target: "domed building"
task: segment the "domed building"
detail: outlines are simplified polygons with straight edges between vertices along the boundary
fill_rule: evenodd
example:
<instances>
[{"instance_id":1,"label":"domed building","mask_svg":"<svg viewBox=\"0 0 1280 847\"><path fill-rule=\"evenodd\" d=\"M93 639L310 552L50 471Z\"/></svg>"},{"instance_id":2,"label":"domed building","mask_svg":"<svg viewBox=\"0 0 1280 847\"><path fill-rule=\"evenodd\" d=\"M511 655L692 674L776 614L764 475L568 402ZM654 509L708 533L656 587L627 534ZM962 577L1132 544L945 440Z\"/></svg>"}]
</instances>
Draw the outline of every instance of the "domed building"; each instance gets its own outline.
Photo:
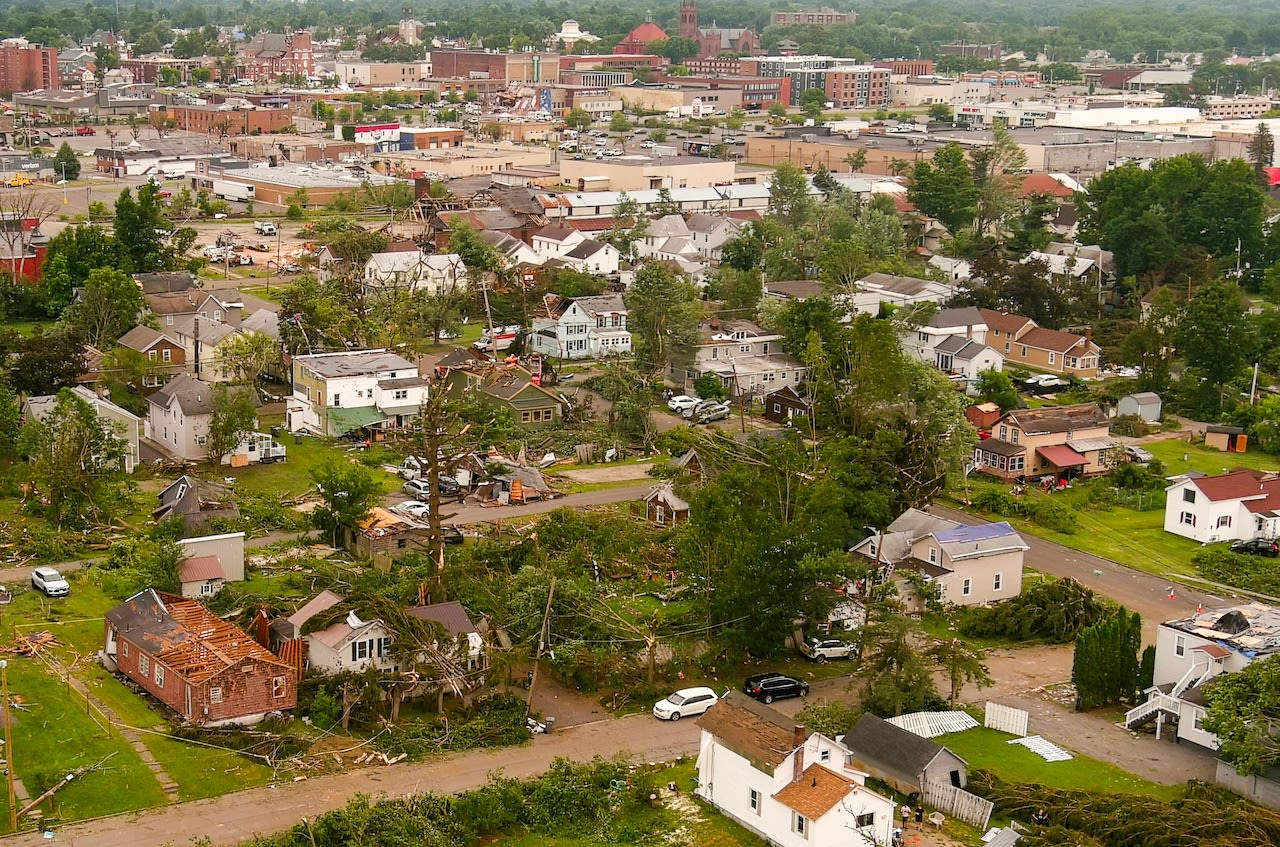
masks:
<instances>
[{"instance_id":1,"label":"domed building","mask_svg":"<svg viewBox=\"0 0 1280 847\"><path fill-rule=\"evenodd\" d=\"M648 16L644 22L635 28L614 48L613 53L619 55L643 55L648 53L648 45L654 42L668 39L669 35Z\"/></svg>"},{"instance_id":2,"label":"domed building","mask_svg":"<svg viewBox=\"0 0 1280 847\"><path fill-rule=\"evenodd\" d=\"M600 41L599 37L580 29L579 23L575 20L570 19L563 22L559 32L552 35L550 41L562 43L565 52L572 52L577 43L592 43Z\"/></svg>"}]
</instances>

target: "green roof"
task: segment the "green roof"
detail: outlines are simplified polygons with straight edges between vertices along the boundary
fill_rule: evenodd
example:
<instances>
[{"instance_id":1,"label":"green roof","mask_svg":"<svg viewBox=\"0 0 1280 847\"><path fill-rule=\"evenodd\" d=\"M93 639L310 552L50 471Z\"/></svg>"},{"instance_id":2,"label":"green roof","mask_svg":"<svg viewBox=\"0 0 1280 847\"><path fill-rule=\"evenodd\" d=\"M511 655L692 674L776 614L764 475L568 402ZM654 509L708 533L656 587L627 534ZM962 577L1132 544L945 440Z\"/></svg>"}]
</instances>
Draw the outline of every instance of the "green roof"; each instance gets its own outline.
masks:
<instances>
[{"instance_id":1,"label":"green roof","mask_svg":"<svg viewBox=\"0 0 1280 847\"><path fill-rule=\"evenodd\" d=\"M384 413L375 407L364 407L348 408L342 407L328 409L327 416L329 435L342 435L359 428L382 422L386 419Z\"/></svg>"}]
</instances>

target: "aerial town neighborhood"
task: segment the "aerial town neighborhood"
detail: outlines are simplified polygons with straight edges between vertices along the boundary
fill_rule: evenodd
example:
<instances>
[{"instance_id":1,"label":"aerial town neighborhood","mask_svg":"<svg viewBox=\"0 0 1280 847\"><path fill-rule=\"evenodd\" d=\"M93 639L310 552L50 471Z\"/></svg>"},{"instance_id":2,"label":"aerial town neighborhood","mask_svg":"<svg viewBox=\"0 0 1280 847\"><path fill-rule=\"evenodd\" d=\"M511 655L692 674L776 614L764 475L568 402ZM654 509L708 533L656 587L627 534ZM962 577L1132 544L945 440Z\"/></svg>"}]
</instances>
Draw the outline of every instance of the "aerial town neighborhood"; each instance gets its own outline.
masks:
<instances>
[{"instance_id":1,"label":"aerial town neighborhood","mask_svg":"<svg viewBox=\"0 0 1280 847\"><path fill-rule=\"evenodd\" d=\"M678 0L653 6L354 0L249 0L233 5L0 0L0 746L6 790L0 840L25 845L320 847L375 844L737 845L911 847L1280 844L1280 11L1261 3L1026 2L819 4Z\"/></svg>"}]
</instances>

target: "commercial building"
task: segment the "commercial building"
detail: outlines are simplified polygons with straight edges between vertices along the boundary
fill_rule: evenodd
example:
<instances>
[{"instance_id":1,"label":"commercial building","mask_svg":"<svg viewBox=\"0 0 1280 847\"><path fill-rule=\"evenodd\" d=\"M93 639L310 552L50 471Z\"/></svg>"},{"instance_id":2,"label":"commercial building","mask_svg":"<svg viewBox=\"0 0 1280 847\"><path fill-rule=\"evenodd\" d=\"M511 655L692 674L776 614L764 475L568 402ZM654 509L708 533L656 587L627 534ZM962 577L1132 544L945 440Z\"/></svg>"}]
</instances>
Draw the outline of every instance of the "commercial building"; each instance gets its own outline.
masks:
<instances>
[{"instance_id":1,"label":"commercial building","mask_svg":"<svg viewBox=\"0 0 1280 847\"><path fill-rule=\"evenodd\" d=\"M333 202L339 194L359 189L364 184L382 185L396 182L392 178L336 164L231 167L202 161L197 163L192 183L195 190L215 190L214 181L253 188L247 193L257 202L284 207L290 203L289 198L302 188L306 189L308 207L324 206Z\"/></svg>"},{"instance_id":2,"label":"commercial building","mask_svg":"<svg viewBox=\"0 0 1280 847\"><path fill-rule=\"evenodd\" d=\"M420 81L431 77L433 69L431 62L427 61L403 62L370 62L340 61L335 63L334 75L342 82L350 86L370 87L393 86L415 86Z\"/></svg>"},{"instance_id":3,"label":"commercial building","mask_svg":"<svg viewBox=\"0 0 1280 847\"><path fill-rule=\"evenodd\" d=\"M236 76L242 80L254 81L272 79L283 75L294 76L312 76L315 72L315 61L311 34L303 29L292 33L260 33L240 47L236 59Z\"/></svg>"},{"instance_id":4,"label":"commercial building","mask_svg":"<svg viewBox=\"0 0 1280 847\"><path fill-rule=\"evenodd\" d=\"M825 6L820 8L814 8L798 11L773 11L771 17L771 24L777 26L794 26L798 25L821 26L855 23L858 17L856 12L842 12Z\"/></svg>"},{"instance_id":5,"label":"commercial building","mask_svg":"<svg viewBox=\"0 0 1280 847\"><path fill-rule=\"evenodd\" d=\"M869 63L874 66L887 69L895 76L929 76L935 73L935 62L931 59L913 59L909 60L899 59L891 59L889 60L876 60Z\"/></svg>"},{"instance_id":6,"label":"commercial building","mask_svg":"<svg viewBox=\"0 0 1280 847\"><path fill-rule=\"evenodd\" d=\"M658 157L624 156L618 158L598 160L585 160L565 159L560 161L560 173L564 183L577 186L582 190L625 192L648 189L659 190L663 188L703 188L735 182L736 166L735 162L693 157Z\"/></svg>"},{"instance_id":7,"label":"commercial building","mask_svg":"<svg viewBox=\"0 0 1280 847\"><path fill-rule=\"evenodd\" d=\"M677 77L663 75L658 77L658 81L663 83L704 87L708 89L735 89L741 92L742 107L748 111L766 108L776 103L786 104L790 102L791 90L791 77L730 76L700 75Z\"/></svg>"},{"instance_id":8,"label":"commercial building","mask_svg":"<svg viewBox=\"0 0 1280 847\"><path fill-rule=\"evenodd\" d=\"M180 59L164 55L122 58L121 68L131 73L135 83L158 84L161 80L161 71L167 67L177 71L181 82L190 82L192 69L206 66L206 59L200 58Z\"/></svg>"},{"instance_id":9,"label":"commercial building","mask_svg":"<svg viewBox=\"0 0 1280 847\"><path fill-rule=\"evenodd\" d=\"M1002 41L988 44L979 44L969 43L962 40L943 45L939 49L939 53L943 55L982 59L987 60L999 60L1003 53Z\"/></svg>"},{"instance_id":10,"label":"commercial building","mask_svg":"<svg viewBox=\"0 0 1280 847\"><path fill-rule=\"evenodd\" d=\"M58 50L51 48L45 48L33 45L21 38L11 38L0 42L0 93L7 95L16 92L23 92L38 89L58 89L61 84L58 62Z\"/></svg>"},{"instance_id":11,"label":"commercial building","mask_svg":"<svg viewBox=\"0 0 1280 847\"><path fill-rule=\"evenodd\" d=\"M1271 110L1271 98L1265 96L1237 95L1233 97L1207 97L1201 111L1204 117L1214 120L1254 119Z\"/></svg>"},{"instance_id":12,"label":"commercial building","mask_svg":"<svg viewBox=\"0 0 1280 847\"><path fill-rule=\"evenodd\" d=\"M265 108L249 106L229 106L225 103L221 105L173 105L159 106L154 110L167 114L174 119L177 128L183 131L221 137L257 134L270 134L277 133L294 122L294 113L288 108Z\"/></svg>"},{"instance_id":13,"label":"commercial building","mask_svg":"<svg viewBox=\"0 0 1280 847\"><path fill-rule=\"evenodd\" d=\"M696 83L672 85L633 83L632 85L615 87L610 91L629 107L660 111L687 110L694 116L720 113L725 114L743 106L743 89L719 85L717 81L700 84Z\"/></svg>"},{"instance_id":14,"label":"commercial building","mask_svg":"<svg viewBox=\"0 0 1280 847\"><path fill-rule=\"evenodd\" d=\"M888 106L890 101L890 70L867 65L849 65L831 68L825 71L824 88L828 102L832 102L837 109L852 108L869 108L878 109Z\"/></svg>"},{"instance_id":15,"label":"commercial building","mask_svg":"<svg viewBox=\"0 0 1280 847\"><path fill-rule=\"evenodd\" d=\"M431 50L430 63L433 77L441 79L476 79L505 80L509 82L557 82L560 68L558 55L553 52L530 52L496 53L479 50L444 50Z\"/></svg>"}]
</instances>

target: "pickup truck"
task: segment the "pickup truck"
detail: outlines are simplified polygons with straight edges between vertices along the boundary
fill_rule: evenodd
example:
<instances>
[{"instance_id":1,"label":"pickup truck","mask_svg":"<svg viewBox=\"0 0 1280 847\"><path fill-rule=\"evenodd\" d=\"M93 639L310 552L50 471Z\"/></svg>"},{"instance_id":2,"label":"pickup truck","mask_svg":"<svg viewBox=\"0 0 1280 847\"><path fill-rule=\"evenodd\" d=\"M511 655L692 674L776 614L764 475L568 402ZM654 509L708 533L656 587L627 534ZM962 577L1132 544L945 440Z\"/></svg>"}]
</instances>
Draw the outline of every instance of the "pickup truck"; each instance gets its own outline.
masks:
<instances>
[{"instance_id":1,"label":"pickup truck","mask_svg":"<svg viewBox=\"0 0 1280 847\"><path fill-rule=\"evenodd\" d=\"M812 638L801 643L800 650L803 655L819 663L824 663L831 659L841 658L845 659L854 657L858 651L858 645L835 638Z\"/></svg>"},{"instance_id":2,"label":"pickup truck","mask_svg":"<svg viewBox=\"0 0 1280 847\"><path fill-rule=\"evenodd\" d=\"M263 222L259 221L254 223L254 229L257 234L269 236L277 234L278 229L275 223L271 222Z\"/></svg>"},{"instance_id":3,"label":"pickup truck","mask_svg":"<svg viewBox=\"0 0 1280 847\"><path fill-rule=\"evenodd\" d=\"M92 136L96 135L96 131L93 127L85 125L77 128L75 132L76 136Z\"/></svg>"}]
</instances>

